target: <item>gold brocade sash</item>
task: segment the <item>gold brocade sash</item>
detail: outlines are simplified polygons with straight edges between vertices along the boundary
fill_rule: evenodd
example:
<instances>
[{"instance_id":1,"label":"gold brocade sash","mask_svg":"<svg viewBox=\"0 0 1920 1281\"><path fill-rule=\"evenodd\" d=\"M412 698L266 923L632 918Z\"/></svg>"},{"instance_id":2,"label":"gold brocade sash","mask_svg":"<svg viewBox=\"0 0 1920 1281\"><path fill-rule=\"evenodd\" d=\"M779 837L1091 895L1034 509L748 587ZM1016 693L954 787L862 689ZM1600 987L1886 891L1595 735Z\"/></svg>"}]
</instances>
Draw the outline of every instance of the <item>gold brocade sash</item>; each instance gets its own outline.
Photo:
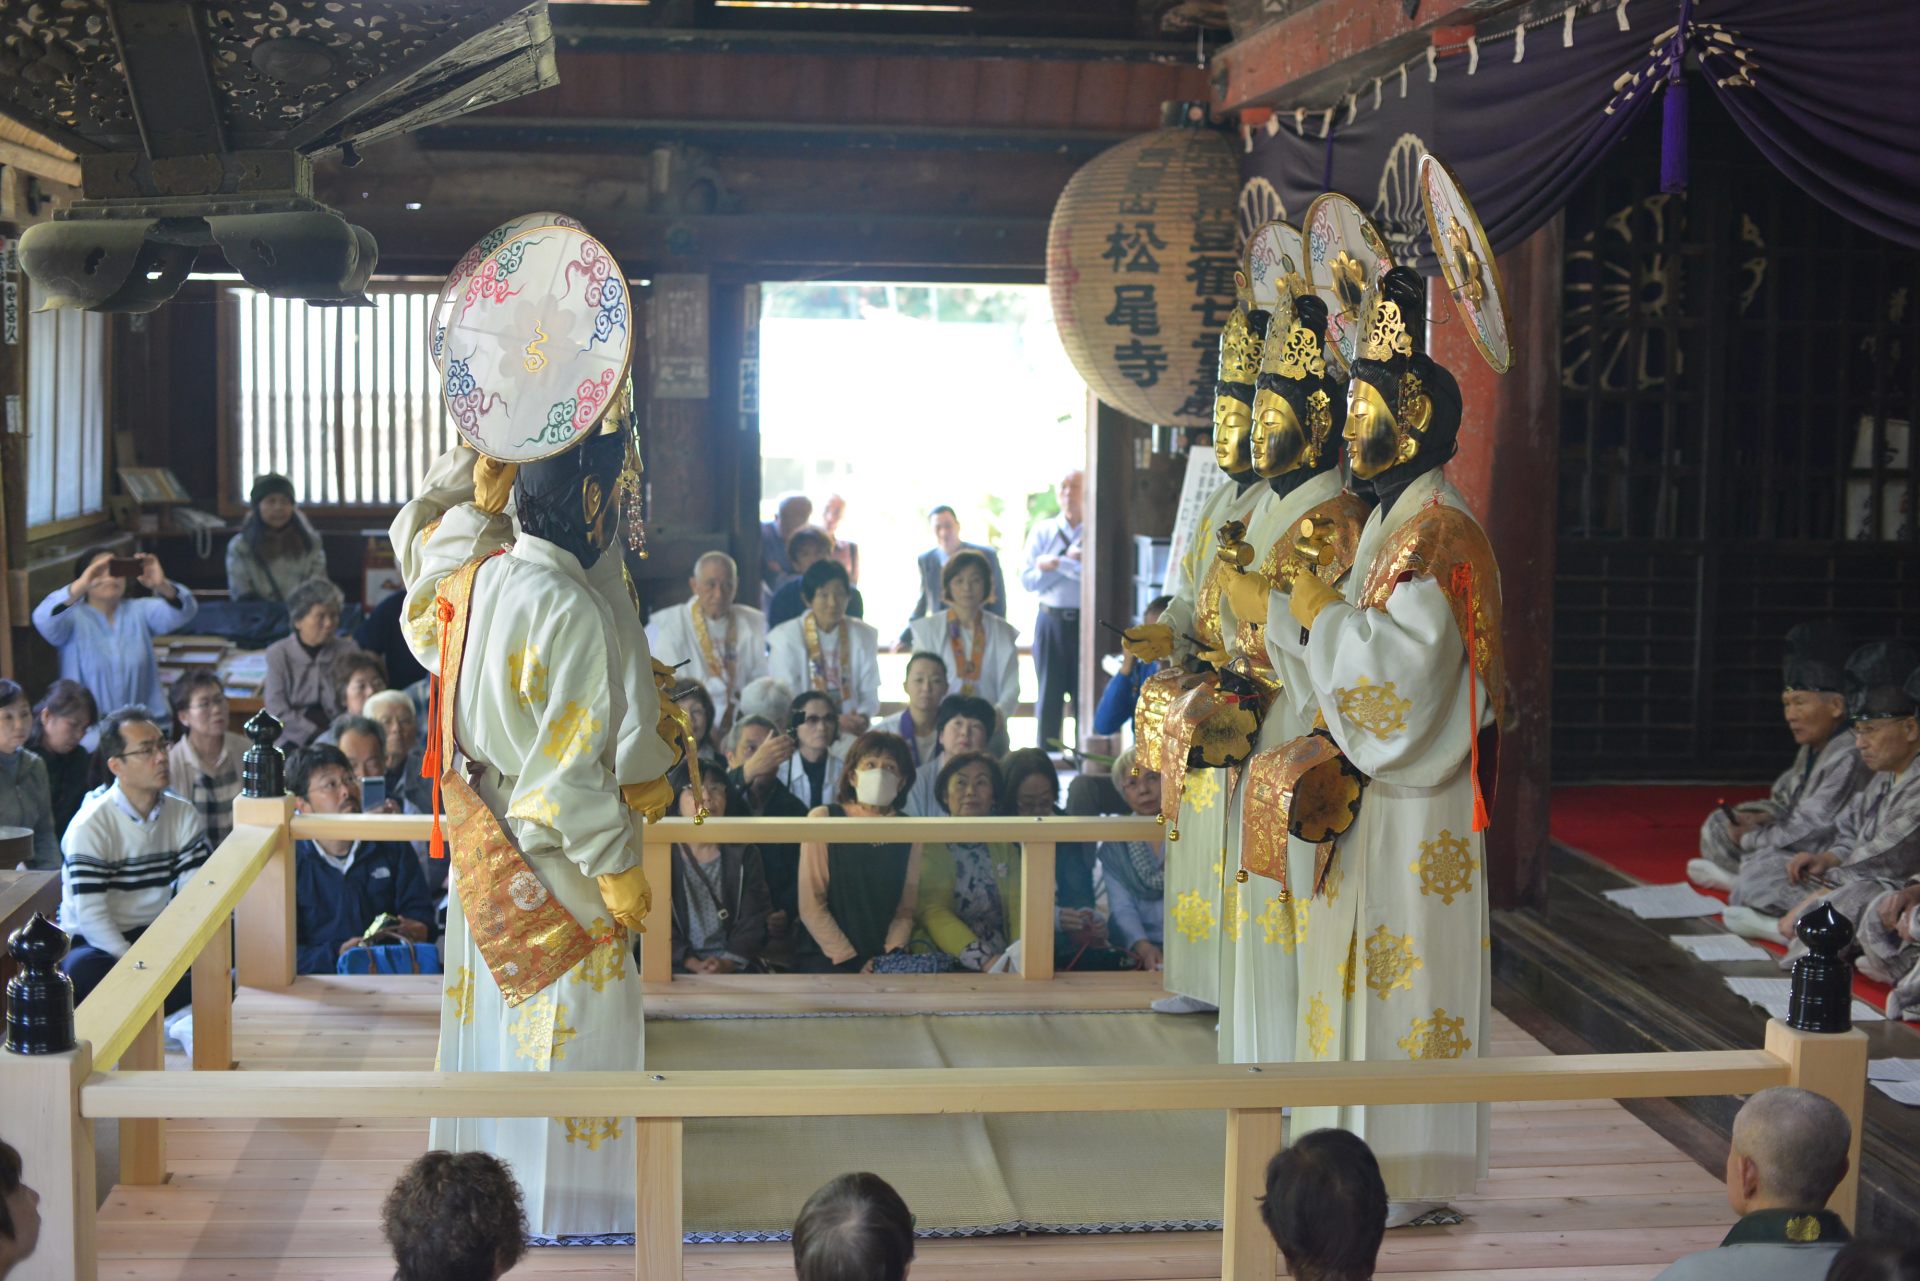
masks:
<instances>
[{"instance_id":1,"label":"gold brocade sash","mask_svg":"<svg viewBox=\"0 0 1920 1281\"><path fill-rule=\"evenodd\" d=\"M1170 708L1176 699L1204 679L1176 665L1166 667L1150 676L1142 685L1135 707L1135 731L1136 767L1143 771L1165 773L1167 759L1163 743Z\"/></svg>"},{"instance_id":2,"label":"gold brocade sash","mask_svg":"<svg viewBox=\"0 0 1920 1281\"><path fill-rule=\"evenodd\" d=\"M546 988L590 954L598 942L552 896L493 812L452 765L454 711L470 616L471 597L478 570L490 556L468 562L448 578L439 591L439 610L443 628L439 699L441 741L446 761L440 785L448 819L455 888L476 944L510 1009Z\"/></svg>"},{"instance_id":3,"label":"gold brocade sash","mask_svg":"<svg viewBox=\"0 0 1920 1281\"><path fill-rule=\"evenodd\" d=\"M1281 884L1283 899L1291 896L1288 867L1288 839L1290 835L1317 844L1314 878L1308 897L1318 892L1334 854L1334 838L1347 830L1357 816L1364 780L1326 733L1310 733L1255 755L1248 763L1247 794L1243 810L1241 876L1251 873L1267 877Z\"/></svg>"}]
</instances>

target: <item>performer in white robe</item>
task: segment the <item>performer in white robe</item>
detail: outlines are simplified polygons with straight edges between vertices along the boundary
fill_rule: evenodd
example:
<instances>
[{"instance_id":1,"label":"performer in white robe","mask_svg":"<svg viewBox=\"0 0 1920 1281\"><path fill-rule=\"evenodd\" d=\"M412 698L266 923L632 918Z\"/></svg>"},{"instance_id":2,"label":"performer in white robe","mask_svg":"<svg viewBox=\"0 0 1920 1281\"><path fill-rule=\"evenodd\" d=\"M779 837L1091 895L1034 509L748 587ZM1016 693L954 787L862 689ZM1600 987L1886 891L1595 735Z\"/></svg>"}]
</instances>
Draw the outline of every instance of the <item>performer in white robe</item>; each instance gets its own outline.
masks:
<instances>
[{"instance_id":1,"label":"performer in white robe","mask_svg":"<svg viewBox=\"0 0 1920 1281\"><path fill-rule=\"evenodd\" d=\"M1018 631L1011 623L985 609L984 599L974 610L971 622L962 622L953 610L944 609L911 621L908 627L913 651L939 654L947 664L949 690L954 693L983 698L996 708L1002 733L1019 706ZM970 554L962 551L949 564Z\"/></svg>"},{"instance_id":2,"label":"performer in white robe","mask_svg":"<svg viewBox=\"0 0 1920 1281\"><path fill-rule=\"evenodd\" d=\"M798 617L774 627L768 634L768 673L797 694L810 689L829 693L838 703L845 733L858 735L879 712L878 633L873 626L844 614L851 592L844 570L831 560L822 560L802 581L809 608Z\"/></svg>"},{"instance_id":3,"label":"performer in white robe","mask_svg":"<svg viewBox=\"0 0 1920 1281\"><path fill-rule=\"evenodd\" d=\"M1231 573L1226 581L1230 607L1239 622L1232 640L1236 668L1252 676L1268 700L1254 749L1227 813L1226 907L1221 918L1227 941L1222 981L1220 1056L1223 1062L1292 1062L1296 1015L1298 925L1305 920L1314 886L1288 875L1289 844L1304 846L1299 856L1311 868L1314 846L1289 835L1273 801L1285 745L1313 729L1311 685L1298 656L1273 642L1273 627L1298 629L1286 612L1285 595L1294 576L1308 571L1336 589L1346 581L1369 505L1345 488L1341 431L1345 416L1345 385L1328 375L1323 346L1328 314L1324 301L1310 294L1284 300L1268 332L1254 404L1250 457L1268 492L1255 508L1240 546L1249 557L1246 573ZM1300 546L1302 521L1311 522L1323 564L1303 561ZM1220 554L1234 564L1234 548L1222 547Z\"/></svg>"},{"instance_id":4,"label":"performer in white robe","mask_svg":"<svg viewBox=\"0 0 1920 1281\"><path fill-rule=\"evenodd\" d=\"M634 1070L643 1064L643 1013L629 930L639 928L649 904L634 811L663 812L674 752L659 735L660 705L642 629L617 551L622 471L638 466L628 419L621 413L608 431L554 458L514 469L483 462L475 500L445 507L462 494L449 459L435 465L422 504L395 521L396 546L409 541L408 638L421 662L441 677L446 842L454 860L439 1068L452 1071ZM435 1148L488 1151L509 1162L525 1196L531 1230L553 1237L633 1231L634 1155L630 1121L619 1116L557 1119L436 1119L429 1140ZM512 481L519 532L499 514Z\"/></svg>"},{"instance_id":5,"label":"performer in white robe","mask_svg":"<svg viewBox=\"0 0 1920 1281\"><path fill-rule=\"evenodd\" d=\"M729 730L736 714L739 694L747 684L767 674L765 615L757 609L736 603L737 566L725 552L711 551L699 557L689 580L690 600L655 613L645 628L652 657L666 667L674 668L679 679L702 684L715 704L714 738L718 742Z\"/></svg>"},{"instance_id":6,"label":"performer in white robe","mask_svg":"<svg viewBox=\"0 0 1920 1281\"><path fill-rule=\"evenodd\" d=\"M1295 1054L1300 1061L1447 1059L1488 1053L1490 1009L1488 908L1482 837L1504 694L1499 575L1485 534L1440 469L1455 447L1462 401L1453 376L1416 348L1426 314L1424 281L1407 268L1393 268L1369 308L1351 378L1345 435L1354 476L1370 482L1381 503L1368 519L1344 594L1302 574L1270 620L1270 637L1304 666L1315 709L1343 754L1369 780L1354 825L1339 837L1318 891L1295 916L1300 1009ZM1360 1133L1378 1157L1390 1195L1401 1203L1432 1203L1470 1192L1486 1169L1487 1112L1473 1105L1411 1105L1386 1108L1298 1109L1291 1120L1296 1133L1332 1124ZM1294 860L1294 885L1312 885L1315 871Z\"/></svg>"}]
</instances>

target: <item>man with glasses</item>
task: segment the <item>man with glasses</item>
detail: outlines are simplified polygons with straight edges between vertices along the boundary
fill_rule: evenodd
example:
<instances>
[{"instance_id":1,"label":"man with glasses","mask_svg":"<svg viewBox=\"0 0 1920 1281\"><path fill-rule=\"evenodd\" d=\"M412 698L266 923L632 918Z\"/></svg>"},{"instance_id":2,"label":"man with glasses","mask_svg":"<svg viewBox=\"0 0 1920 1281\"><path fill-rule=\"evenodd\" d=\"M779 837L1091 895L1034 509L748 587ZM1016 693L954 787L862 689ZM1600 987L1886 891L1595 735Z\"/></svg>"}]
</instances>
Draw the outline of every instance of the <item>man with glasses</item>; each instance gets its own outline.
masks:
<instances>
[{"instance_id":1,"label":"man with glasses","mask_svg":"<svg viewBox=\"0 0 1920 1281\"><path fill-rule=\"evenodd\" d=\"M1729 929L1746 936L1777 942L1791 940L1798 913L1850 883L1868 879L1902 880L1920 870L1920 754L1919 652L1902 642L1875 642L1855 651L1847 661L1848 708L1861 761L1873 775L1839 814L1834 835L1825 848L1750 855L1741 865L1724 921ZM1860 905L1849 902L1858 928Z\"/></svg>"},{"instance_id":2,"label":"man with glasses","mask_svg":"<svg viewBox=\"0 0 1920 1281\"><path fill-rule=\"evenodd\" d=\"M211 853L202 816L190 802L167 792L169 777L168 747L159 725L144 707L128 707L110 714L100 725L96 758L114 782L89 796L63 838L61 926L75 941L62 966L74 983L76 1001L84 1001ZM165 1000L168 1015L184 1009L190 1001L190 980L184 976Z\"/></svg>"},{"instance_id":3,"label":"man with glasses","mask_svg":"<svg viewBox=\"0 0 1920 1281\"><path fill-rule=\"evenodd\" d=\"M433 900L412 845L404 841L302 840L295 844L296 896L296 964L299 973L336 973L339 958L351 949L376 942L431 942ZM287 782L299 813L356 814L361 812L359 782L352 763L340 749L322 744L298 753L289 765ZM383 917L391 921L375 940L364 936L368 925Z\"/></svg>"}]
</instances>

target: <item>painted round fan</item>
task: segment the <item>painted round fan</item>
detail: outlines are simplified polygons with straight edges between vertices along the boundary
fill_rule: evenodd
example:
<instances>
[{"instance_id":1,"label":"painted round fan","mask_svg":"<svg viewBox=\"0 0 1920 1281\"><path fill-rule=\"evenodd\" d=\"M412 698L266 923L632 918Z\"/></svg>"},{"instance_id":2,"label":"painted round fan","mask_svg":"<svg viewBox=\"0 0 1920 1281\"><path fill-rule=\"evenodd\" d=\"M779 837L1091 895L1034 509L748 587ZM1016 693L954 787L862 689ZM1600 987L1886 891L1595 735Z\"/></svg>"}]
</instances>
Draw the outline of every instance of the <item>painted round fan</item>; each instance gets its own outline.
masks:
<instances>
[{"instance_id":1,"label":"painted round fan","mask_svg":"<svg viewBox=\"0 0 1920 1281\"><path fill-rule=\"evenodd\" d=\"M456 264L435 301L428 333L431 357L437 369L444 373L443 347L447 321L456 300L462 297L468 284L486 257L509 239L528 229L548 225L585 230L580 222L566 214L550 211L540 211L520 215L494 228L471 247Z\"/></svg>"},{"instance_id":2,"label":"painted round fan","mask_svg":"<svg viewBox=\"0 0 1920 1281\"><path fill-rule=\"evenodd\" d=\"M1254 309L1266 310L1280 319L1284 314L1290 318L1289 299L1308 288L1304 271L1304 242L1300 232L1284 222L1269 221L1256 228L1247 241L1245 264Z\"/></svg>"},{"instance_id":3,"label":"painted round fan","mask_svg":"<svg viewBox=\"0 0 1920 1281\"><path fill-rule=\"evenodd\" d=\"M1366 306L1384 273L1393 266L1391 254L1371 219L1348 196L1326 192L1309 204L1304 226L1309 283L1327 299L1329 312L1329 339L1343 362L1350 366L1356 356Z\"/></svg>"},{"instance_id":4,"label":"painted round fan","mask_svg":"<svg viewBox=\"0 0 1920 1281\"><path fill-rule=\"evenodd\" d=\"M1422 158L1419 171L1420 189L1432 245L1457 310L1468 325L1469 332L1477 348L1495 371L1504 374L1511 366L1512 354L1503 289L1494 255L1478 217L1451 170L1430 153Z\"/></svg>"},{"instance_id":5,"label":"painted round fan","mask_svg":"<svg viewBox=\"0 0 1920 1281\"><path fill-rule=\"evenodd\" d=\"M632 353L630 301L624 275L606 247L582 230L550 225L523 231L486 255L449 312L442 387L448 409L464 439L478 451L497 460L520 463L561 453L593 430L625 380Z\"/></svg>"}]
</instances>

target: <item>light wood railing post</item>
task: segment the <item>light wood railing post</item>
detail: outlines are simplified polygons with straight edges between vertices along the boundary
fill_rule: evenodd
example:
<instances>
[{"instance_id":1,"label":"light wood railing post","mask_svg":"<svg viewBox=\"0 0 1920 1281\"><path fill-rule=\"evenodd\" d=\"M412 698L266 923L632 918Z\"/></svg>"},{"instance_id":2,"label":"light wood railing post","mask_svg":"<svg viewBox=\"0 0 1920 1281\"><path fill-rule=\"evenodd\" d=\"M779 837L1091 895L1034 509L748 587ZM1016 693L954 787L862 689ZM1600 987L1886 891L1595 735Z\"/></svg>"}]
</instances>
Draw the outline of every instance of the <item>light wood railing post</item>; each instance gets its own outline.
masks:
<instances>
[{"instance_id":1,"label":"light wood railing post","mask_svg":"<svg viewBox=\"0 0 1920 1281\"><path fill-rule=\"evenodd\" d=\"M1056 877L1056 846L1053 842L1028 842L1022 843L1021 918L1021 977L1026 980L1048 980L1054 977L1054 932Z\"/></svg>"},{"instance_id":2,"label":"light wood railing post","mask_svg":"<svg viewBox=\"0 0 1920 1281\"><path fill-rule=\"evenodd\" d=\"M158 1118L126 1118L120 1122L120 1182L130 1186L157 1186L166 1182L165 1121ZM119 1068L128 1071L160 1071L164 1069L164 1012L157 1009L120 1058Z\"/></svg>"},{"instance_id":3,"label":"light wood railing post","mask_svg":"<svg viewBox=\"0 0 1920 1281\"><path fill-rule=\"evenodd\" d=\"M1790 1084L1828 1097L1846 1113L1851 1129L1848 1172L1827 1205L1853 1229L1856 1222L1869 1041L1858 1028L1842 1033L1799 1032L1776 1018L1767 1023L1764 1048L1787 1064Z\"/></svg>"},{"instance_id":4,"label":"light wood railing post","mask_svg":"<svg viewBox=\"0 0 1920 1281\"><path fill-rule=\"evenodd\" d=\"M229 920L208 941L193 964L191 976L193 1043L192 1065L195 1071L226 1071L232 1069L233 927Z\"/></svg>"},{"instance_id":5,"label":"light wood railing post","mask_svg":"<svg viewBox=\"0 0 1920 1281\"><path fill-rule=\"evenodd\" d=\"M633 1120L637 1161L635 1247L637 1281L681 1281L683 1261L683 1119L675 1118L640 1118Z\"/></svg>"},{"instance_id":6,"label":"light wood railing post","mask_svg":"<svg viewBox=\"0 0 1920 1281\"><path fill-rule=\"evenodd\" d=\"M280 829L273 852L243 899L236 914L238 982L244 986L274 989L290 988L295 976L295 869L292 838L288 827L294 807L293 797L242 797L234 801L235 826L266 826Z\"/></svg>"},{"instance_id":7,"label":"light wood railing post","mask_svg":"<svg viewBox=\"0 0 1920 1281\"><path fill-rule=\"evenodd\" d=\"M30 1056L0 1050L0 1098L4 1098L5 1140L20 1152L25 1179L39 1193L40 1242L34 1255L8 1274L17 1281L95 1281L97 1270L95 1239L96 1205L96 1161L93 1123L80 1116L80 1087L92 1073L91 1046L82 1040L71 1052Z\"/></svg>"},{"instance_id":8,"label":"light wood railing post","mask_svg":"<svg viewBox=\"0 0 1920 1281\"><path fill-rule=\"evenodd\" d=\"M1278 1249L1259 1212L1255 1199L1265 1193L1265 1168L1283 1142L1283 1114L1279 1108L1229 1109L1227 1123L1221 1281L1273 1281L1278 1267Z\"/></svg>"},{"instance_id":9,"label":"light wood railing post","mask_svg":"<svg viewBox=\"0 0 1920 1281\"><path fill-rule=\"evenodd\" d=\"M672 846L668 839L659 839L652 825L643 827L642 865L651 895L645 931L641 939L641 976L644 981L666 983L672 980L671 893Z\"/></svg>"}]
</instances>

